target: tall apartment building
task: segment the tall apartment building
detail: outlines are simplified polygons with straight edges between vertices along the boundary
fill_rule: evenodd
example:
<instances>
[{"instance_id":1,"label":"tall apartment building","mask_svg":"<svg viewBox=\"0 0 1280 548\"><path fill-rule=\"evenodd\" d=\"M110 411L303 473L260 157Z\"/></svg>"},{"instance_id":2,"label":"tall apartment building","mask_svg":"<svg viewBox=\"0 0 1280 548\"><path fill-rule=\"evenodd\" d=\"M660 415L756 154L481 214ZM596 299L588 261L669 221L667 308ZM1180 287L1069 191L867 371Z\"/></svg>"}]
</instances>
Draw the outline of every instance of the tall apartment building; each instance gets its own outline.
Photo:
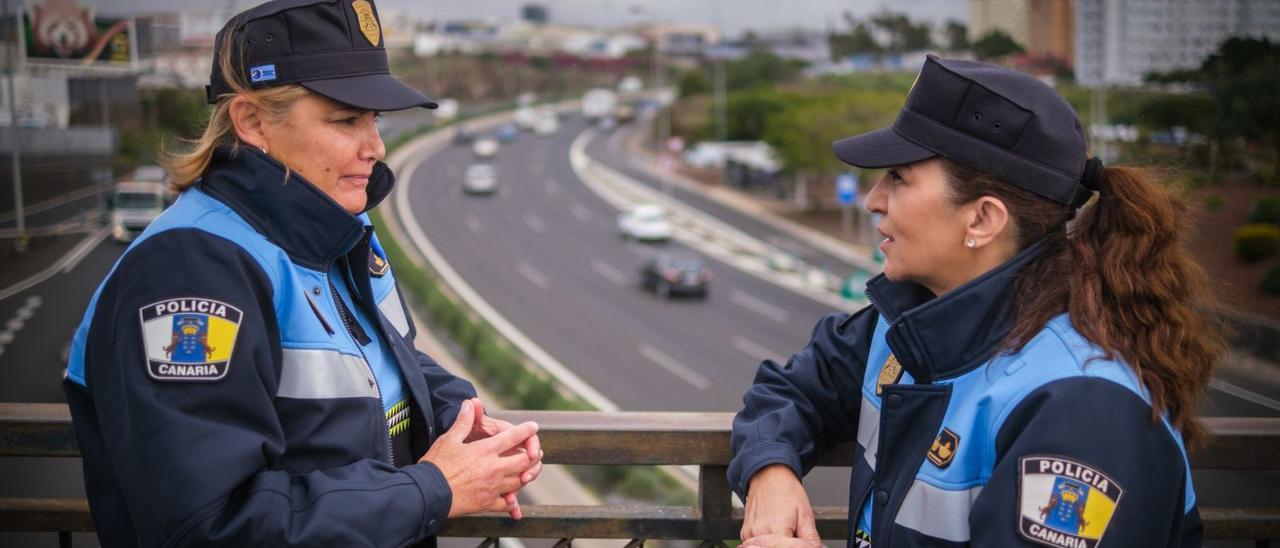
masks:
<instances>
[{"instance_id":1,"label":"tall apartment building","mask_svg":"<svg viewBox=\"0 0 1280 548\"><path fill-rule=\"evenodd\" d=\"M1075 75L1078 82L1087 85L1141 85L1145 74L1198 67L1226 39L1232 37L1253 37L1280 40L1280 2L1273 0L1075 0Z\"/></svg>"}]
</instances>

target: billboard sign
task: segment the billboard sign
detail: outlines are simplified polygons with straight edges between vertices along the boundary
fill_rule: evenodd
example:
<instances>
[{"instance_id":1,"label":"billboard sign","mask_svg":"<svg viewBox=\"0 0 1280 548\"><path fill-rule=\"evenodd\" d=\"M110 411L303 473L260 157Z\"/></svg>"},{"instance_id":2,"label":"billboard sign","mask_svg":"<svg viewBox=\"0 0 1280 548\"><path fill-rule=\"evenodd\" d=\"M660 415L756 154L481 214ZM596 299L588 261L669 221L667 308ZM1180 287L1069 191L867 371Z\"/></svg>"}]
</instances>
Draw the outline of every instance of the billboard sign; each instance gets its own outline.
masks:
<instances>
[{"instance_id":1,"label":"billboard sign","mask_svg":"<svg viewBox=\"0 0 1280 548\"><path fill-rule=\"evenodd\" d=\"M86 66L125 66L132 63L134 56L132 19L126 18L96 18L92 6L81 0L35 0L27 3L23 12L23 29L26 60L31 63L47 63Z\"/></svg>"}]
</instances>

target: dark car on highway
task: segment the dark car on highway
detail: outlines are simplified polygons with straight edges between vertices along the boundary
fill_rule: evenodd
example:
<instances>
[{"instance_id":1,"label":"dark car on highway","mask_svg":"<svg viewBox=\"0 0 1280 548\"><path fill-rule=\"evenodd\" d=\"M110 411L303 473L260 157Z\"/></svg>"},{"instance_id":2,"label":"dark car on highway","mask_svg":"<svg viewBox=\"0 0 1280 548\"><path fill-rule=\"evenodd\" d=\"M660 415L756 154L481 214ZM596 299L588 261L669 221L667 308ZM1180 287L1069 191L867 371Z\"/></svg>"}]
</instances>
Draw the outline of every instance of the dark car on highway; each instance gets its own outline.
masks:
<instances>
[{"instance_id":1,"label":"dark car on highway","mask_svg":"<svg viewBox=\"0 0 1280 548\"><path fill-rule=\"evenodd\" d=\"M703 260L695 255L680 253L656 253L647 259L641 269L641 287L665 299L681 295L686 295L705 300L709 290L708 284L712 276L710 269L705 265Z\"/></svg>"}]
</instances>

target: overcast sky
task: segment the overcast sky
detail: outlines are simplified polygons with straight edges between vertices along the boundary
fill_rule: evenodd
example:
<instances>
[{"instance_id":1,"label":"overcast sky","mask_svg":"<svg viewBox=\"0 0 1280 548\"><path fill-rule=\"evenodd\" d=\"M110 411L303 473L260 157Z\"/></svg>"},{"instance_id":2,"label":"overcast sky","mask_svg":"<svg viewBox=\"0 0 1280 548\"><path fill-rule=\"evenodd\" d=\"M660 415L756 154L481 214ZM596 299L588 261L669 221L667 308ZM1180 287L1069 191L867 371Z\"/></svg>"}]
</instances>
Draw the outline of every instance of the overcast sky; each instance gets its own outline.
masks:
<instances>
[{"instance_id":1,"label":"overcast sky","mask_svg":"<svg viewBox=\"0 0 1280 548\"><path fill-rule=\"evenodd\" d=\"M857 16L865 16L886 7L899 11L905 11L914 19L927 19L938 23L947 19L966 20L968 2L964 0L914 0L907 2L883 0L540 0L549 8L553 22L615 26L658 20L671 21L691 21L719 25L732 37L747 29L762 30L799 27L812 29L843 28L841 13L848 11ZM520 7L532 0L375 0L380 10L395 8L407 10L425 19L448 18L471 18L505 20L518 17ZM170 12L186 9L210 11L214 8L231 4L245 9L261 2L249 0L89 0L104 15Z\"/></svg>"}]
</instances>

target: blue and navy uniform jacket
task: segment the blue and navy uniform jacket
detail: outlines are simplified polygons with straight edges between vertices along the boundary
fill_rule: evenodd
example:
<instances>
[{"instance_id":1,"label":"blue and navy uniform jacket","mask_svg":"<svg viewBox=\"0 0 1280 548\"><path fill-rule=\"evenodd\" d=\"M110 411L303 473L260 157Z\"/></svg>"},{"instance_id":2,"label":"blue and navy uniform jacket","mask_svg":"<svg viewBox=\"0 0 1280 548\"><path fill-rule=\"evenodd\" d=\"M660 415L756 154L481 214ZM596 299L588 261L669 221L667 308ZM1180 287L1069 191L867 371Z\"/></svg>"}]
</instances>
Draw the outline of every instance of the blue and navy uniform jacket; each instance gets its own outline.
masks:
<instances>
[{"instance_id":1,"label":"blue and navy uniform jacket","mask_svg":"<svg viewBox=\"0 0 1280 548\"><path fill-rule=\"evenodd\" d=\"M438 467L416 461L453 421L462 401L475 395L471 384L450 374L414 347L415 328L367 215L352 215L307 181L256 149L219 149L203 177L131 244L96 292L76 334L64 384L83 457L87 495L103 546L223 545L394 546L432 543L451 506L452 492ZM366 191L371 209L389 193L394 181L385 164L377 163Z\"/></svg>"},{"instance_id":2,"label":"blue and navy uniform jacket","mask_svg":"<svg viewBox=\"0 0 1280 548\"><path fill-rule=\"evenodd\" d=\"M1165 420L1154 420L1149 395L1127 364L1111 359L1077 332L1065 313L1054 318L1018 352L998 351L1010 328L1011 292L1019 270L1040 252L1036 243L1001 266L938 298L915 283L890 281L881 274L867 284L870 306L852 315L830 315L818 323L807 346L784 365L766 361L760 367L734 423L729 481L744 501L751 477L765 465L784 464L803 477L835 443L856 441L850 484L848 546L1059 546L1063 547L1200 546L1203 532L1181 435Z\"/></svg>"}]
</instances>

